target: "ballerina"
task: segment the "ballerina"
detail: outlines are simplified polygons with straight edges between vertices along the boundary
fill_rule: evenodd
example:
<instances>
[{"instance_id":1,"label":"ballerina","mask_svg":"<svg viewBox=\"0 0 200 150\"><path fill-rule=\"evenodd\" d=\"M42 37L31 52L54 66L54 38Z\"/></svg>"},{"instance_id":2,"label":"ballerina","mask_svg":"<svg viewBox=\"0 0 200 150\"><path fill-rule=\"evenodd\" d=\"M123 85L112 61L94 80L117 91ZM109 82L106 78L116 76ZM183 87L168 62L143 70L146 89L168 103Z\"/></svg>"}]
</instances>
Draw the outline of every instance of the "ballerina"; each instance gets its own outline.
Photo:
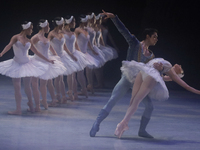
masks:
<instances>
[{"instance_id":1,"label":"ballerina","mask_svg":"<svg viewBox=\"0 0 200 150\"><path fill-rule=\"evenodd\" d=\"M102 67L105 63L106 62L105 55L97 46L95 39L96 35L96 31L94 30L94 26L96 22L95 14L94 13L90 13L92 14L88 15L89 17L87 25L85 28L88 32L90 36L90 44L91 42L93 49L100 55L94 55L94 54L91 50L89 46L87 50L88 52L88 53L100 62L100 65L97 67L92 69L88 68L87 71L87 75L88 83L87 88L89 92L90 90L92 94L94 93L93 84L93 72L94 74L93 69L94 69Z\"/></svg>"},{"instance_id":2,"label":"ballerina","mask_svg":"<svg viewBox=\"0 0 200 150\"><path fill-rule=\"evenodd\" d=\"M105 55L106 62L113 59L114 55L112 49L105 45L103 37L101 24L102 22L102 18L101 14L99 14L95 17L96 21L96 22L94 26L94 30L96 31L96 36L95 38L97 47L101 50L102 50Z\"/></svg>"},{"instance_id":3,"label":"ballerina","mask_svg":"<svg viewBox=\"0 0 200 150\"><path fill-rule=\"evenodd\" d=\"M99 14L103 17L101 17L102 19L101 23L99 25L101 29L103 39L104 43L105 46L110 48L111 49L113 54L113 58L111 59L115 59L118 58L119 49L118 48L111 35L107 26L107 23L106 23L108 19L107 20L106 15ZM108 45L108 40L112 45L113 46Z\"/></svg>"},{"instance_id":4,"label":"ballerina","mask_svg":"<svg viewBox=\"0 0 200 150\"><path fill-rule=\"evenodd\" d=\"M27 105L29 106L29 110L33 112L35 111L33 105L32 98L31 85L31 81L32 77L37 77L45 73L45 72L48 68L48 65L34 60L29 58L29 57L28 53L29 49L35 53L37 55L46 61L53 64L55 62L52 60L50 60L45 57L39 52L36 49L33 45L30 39L27 38L28 35L31 35L33 28L33 26L31 22L24 22L21 26L21 32L18 34L14 35L11 39L9 43L3 50L0 54L0 58L1 57L13 47L14 54L14 58L12 59L7 60L0 63L0 73L7 76L11 77L12 79L13 84L15 92L16 110L14 111L9 111L8 114L15 115L21 115L21 102L22 98L21 91L21 78L23 78L25 92L28 98L28 102ZM39 102L36 102L36 109L39 109ZM33 88L33 94L34 92L34 88Z\"/></svg>"},{"instance_id":5,"label":"ballerina","mask_svg":"<svg viewBox=\"0 0 200 150\"><path fill-rule=\"evenodd\" d=\"M106 16L106 18L104 19L110 18L119 31L124 37L127 42L128 46L127 55L126 59L130 61L131 60L135 60L135 61L147 63L149 61L154 58L154 54L150 49L149 51L149 46L153 46L157 43L158 39L157 40L158 34L156 29L150 29L148 28L143 31L143 41L140 42L135 36L135 35L131 34L130 32L116 15L106 12L102 11L105 13L101 14ZM105 106L102 108L93 124L93 125L90 131L90 137L94 137L99 130L100 129L99 127L102 121L108 116L112 109L115 105L125 94L129 89L133 87L132 83L129 82L124 75L122 75L120 80L119 81L115 86L112 92L112 94ZM150 120L152 112L153 112L153 105L151 100L147 97L145 97L143 101L142 101L145 106L145 108L144 113L143 113L141 118L140 129L137 135L148 138L153 138L150 134L146 132L146 128ZM157 70L162 71L163 68L161 63L155 63L154 66Z\"/></svg>"},{"instance_id":6,"label":"ballerina","mask_svg":"<svg viewBox=\"0 0 200 150\"><path fill-rule=\"evenodd\" d=\"M96 22L94 26L94 31L96 32L96 36L95 38L97 47L104 53L105 58L106 62L112 60L114 56L113 51L112 49L107 46L105 46L104 39L103 39L101 26L102 18L101 14L99 14L95 17L96 21ZM96 77L97 81L97 86L94 87L97 88L102 88L104 87L103 76L103 72L104 66L101 67L96 69L94 69L94 73Z\"/></svg>"},{"instance_id":7,"label":"ballerina","mask_svg":"<svg viewBox=\"0 0 200 150\"><path fill-rule=\"evenodd\" d=\"M91 44L89 39L90 37L88 33L85 28L87 26L87 22L89 18L89 16L87 16L81 15L80 18L79 25L80 26L75 29L76 39L77 37L77 43L81 51L82 52L84 53L86 58L87 58L87 61L89 61L90 65L87 65L86 70L86 75L91 74L90 70L93 68L98 67L99 67L100 63L100 62L89 54L87 50L87 47L90 47L91 50L94 55L98 55L98 54L93 48ZM84 71L80 71L77 73L78 81L80 84L82 89L82 93L87 97L88 97L86 85L86 81L84 73Z\"/></svg>"},{"instance_id":8,"label":"ballerina","mask_svg":"<svg viewBox=\"0 0 200 150\"><path fill-rule=\"evenodd\" d=\"M161 101L167 100L169 96L168 90L163 80L168 81L172 80L187 90L194 93L199 94L200 94L200 91L195 89L194 88L190 86L181 79L183 76L183 71L180 65L176 64L172 67L172 65L167 61L161 58L157 58L150 61L146 64L137 62L132 60L133 61L123 61L122 64L121 70L123 75L125 75L128 80L133 83L134 82L133 88L132 91L132 96L130 102L130 104L124 117L122 121L118 124L116 129L115 131L115 135L120 139L122 135L125 130L128 130L128 122L130 121L131 117L137 109L140 102L148 95L149 98ZM163 64L163 70L161 73L154 68L153 65L156 61ZM163 74L167 74L163 77L161 75Z\"/></svg>"},{"instance_id":9,"label":"ballerina","mask_svg":"<svg viewBox=\"0 0 200 150\"><path fill-rule=\"evenodd\" d=\"M62 31L64 35L65 39L65 42L67 47L70 51L78 60L75 63L80 67L77 70L77 72L83 71L84 69L87 65L91 65L91 63L87 61L87 59L84 54L85 53L82 53L76 41L76 37L74 32L71 31L72 28L75 28L76 22L75 23L75 18L72 16L65 18L65 26ZM71 100L78 99L77 89L76 72L75 72L72 74L67 76L68 89L67 93ZM77 77L79 78L81 77ZM80 80L82 79L78 79Z\"/></svg>"},{"instance_id":10,"label":"ballerina","mask_svg":"<svg viewBox=\"0 0 200 150\"><path fill-rule=\"evenodd\" d=\"M65 92L65 85L63 79L63 75L69 75L75 72L79 69L79 67L75 61L77 61L77 58L70 52L65 43L65 39L63 33L61 32L64 26L64 18L60 17L56 17L53 21L54 29L49 33L48 38L51 42L51 44L54 49L60 58L67 70L64 74L59 76L56 78L55 79L55 86L57 95L56 96L60 104L61 103L65 103L67 102L67 98ZM60 95L60 91L62 95L62 100L60 96Z\"/></svg>"},{"instance_id":11,"label":"ballerina","mask_svg":"<svg viewBox=\"0 0 200 150\"><path fill-rule=\"evenodd\" d=\"M48 69L43 75L39 76L40 82L40 90L42 98L41 103L44 107L46 109L48 109L47 96L47 82L48 84L48 89L50 93L52 100L53 101L49 104L53 104L56 103L56 98L54 90L54 87L52 83L52 79L57 77L67 71L66 70L66 69L61 61L59 61L59 56L58 58L57 54L50 44L50 42L44 35L44 34L49 32L50 28L49 29L49 24L47 20L41 19L38 24L38 26L39 32L32 37L31 40L34 45L40 53L41 53L47 58L49 58L55 60L54 63L55 64L48 64ZM34 55L33 58L44 63L47 63L42 59L36 55ZM32 80L33 81L37 84L36 86L38 87L38 78L37 77L33 77ZM49 55L48 51L50 50L54 56L49 56ZM40 95L36 93L33 95L38 96Z\"/></svg>"}]
</instances>

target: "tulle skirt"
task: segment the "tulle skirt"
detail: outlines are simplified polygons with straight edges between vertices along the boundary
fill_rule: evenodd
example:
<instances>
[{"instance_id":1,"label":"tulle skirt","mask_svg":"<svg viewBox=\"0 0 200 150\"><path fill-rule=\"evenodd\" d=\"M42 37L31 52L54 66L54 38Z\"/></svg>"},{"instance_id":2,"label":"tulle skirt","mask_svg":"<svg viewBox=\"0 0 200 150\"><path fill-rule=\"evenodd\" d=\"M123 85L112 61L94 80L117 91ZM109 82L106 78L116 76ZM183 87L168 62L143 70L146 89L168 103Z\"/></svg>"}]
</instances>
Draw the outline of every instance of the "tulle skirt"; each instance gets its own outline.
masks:
<instances>
[{"instance_id":1,"label":"tulle skirt","mask_svg":"<svg viewBox=\"0 0 200 150\"><path fill-rule=\"evenodd\" d=\"M99 61L99 66L96 67L99 68L103 66L106 62L105 55L102 50L100 50L97 46L93 46L95 52L99 54L97 55L95 55L92 51L91 49L87 49L87 52L93 57L97 60Z\"/></svg>"},{"instance_id":2,"label":"tulle skirt","mask_svg":"<svg viewBox=\"0 0 200 150\"><path fill-rule=\"evenodd\" d=\"M73 53L73 55L77 58L77 62L76 60L75 64L76 62L79 67L77 71L85 70L83 69L88 66L93 66L94 65L95 67L94 63L95 65L95 59L93 63L93 61L90 61L90 59L88 59L87 55L81 52L82 51L75 50ZM97 65L98 67L98 63L96 63L96 67Z\"/></svg>"},{"instance_id":3,"label":"tulle skirt","mask_svg":"<svg viewBox=\"0 0 200 150\"><path fill-rule=\"evenodd\" d=\"M60 60L60 57L58 56L49 56L50 61L51 60L54 60L54 64L46 62L47 61L40 59L42 58L37 58L39 57L35 55L30 59L35 59L42 62L43 63L48 64L48 69L45 73L38 77L41 79L46 80L47 80L55 78L59 76L59 75L63 75L67 70L64 65Z\"/></svg>"},{"instance_id":4,"label":"tulle skirt","mask_svg":"<svg viewBox=\"0 0 200 150\"><path fill-rule=\"evenodd\" d=\"M77 63L77 61L73 60L64 50L62 54L60 57L61 62L62 62L67 69L66 73L65 71L63 75L69 75L80 70L80 67Z\"/></svg>"},{"instance_id":5,"label":"tulle skirt","mask_svg":"<svg viewBox=\"0 0 200 150\"><path fill-rule=\"evenodd\" d=\"M100 45L99 49L102 50L102 51L104 54L106 62L112 60L114 56L113 55L113 50L111 48L101 45Z\"/></svg>"},{"instance_id":6,"label":"tulle skirt","mask_svg":"<svg viewBox=\"0 0 200 150\"><path fill-rule=\"evenodd\" d=\"M122 61L122 65L121 70L122 72L130 82L134 83L136 77L139 72L141 72L143 81L147 76L150 76L157 82L153 89L149 92L148 96L152 99L158 100L161 101L167 100L169 97L169 93L164 81L163 80L159 72L154 68L147 65L143 63L141 63L134 61Z\"/></svg>"},{"instance_id":7,"label":"tulle skirt","mask_svg":"<svg viewBox=\"0 0 200 150\"><path fill-rule=\"evenodd\" d=\"M21 62L16 61L15 59L11 59L1 62L0 63L0 73L3 75L10 76L8 77L14 78L31 77L38 77L45 73L48 69L49 65L41 62L39 61L34 60L36 59L30 59L30 57L28 61L23 63Z\"/></svg>"},{"instance_id":8,"label":"tulle skirt","mask_svg":"<svg viewBox=\"0 0 200 150\"><path fill-rule=\"evenodd\" d=\"M118 54L116 49L108 45L105 46L111 49L113 54L113 58L111 59L115 59L118 58Z\"/></svg>"}]
</instances>

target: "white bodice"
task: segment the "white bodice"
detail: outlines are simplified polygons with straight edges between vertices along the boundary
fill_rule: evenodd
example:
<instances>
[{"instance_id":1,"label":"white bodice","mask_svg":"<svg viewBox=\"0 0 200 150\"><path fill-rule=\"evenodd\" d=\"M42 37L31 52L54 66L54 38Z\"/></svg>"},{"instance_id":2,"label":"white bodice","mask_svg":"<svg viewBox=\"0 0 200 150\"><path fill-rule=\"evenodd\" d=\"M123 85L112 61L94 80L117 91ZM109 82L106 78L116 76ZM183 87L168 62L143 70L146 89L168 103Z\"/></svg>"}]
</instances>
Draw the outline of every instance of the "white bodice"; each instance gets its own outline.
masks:
<instances>
[{"instance_id":1,"label":"white bodice","mask_svg":"<svg viewBox=\"0 0 200 150\"><path fill-rule=\"evenodd\" d=\"M87 30L90 36L90 41L93 46L94 46L96 34L96 31L95 31L91 28L88 27Z\"/></svg>"},{"instance_id":2,"label":"white bodice","mask_svg":"<svg viewBox=\"0 0 200 150\"><path fill-rule=\"evenodd\" d=\"M75 52L75 46L76 38L74 34L72 35L71 36L71 37L66 34L64 34L65 40L66 45L70 52L73 53Z\"/></svg>"},{"instance_id":3,"label":"white bodice","mask_svg":"<svg viewBox=\"0 0 200 150\"><path fill-rule=\"evenodd\" d=\"M51 44L58 55L58 56L62 56L63 54L64 49L63 48L65 42L65 38L64 37L61 39L60 40L54 37L51 41Z\"/></svg>"},{"instance_id":4,"label":"white bodice","mask_svg":"<svg viewBox=\"0 0 200 150\"><path fill-rule=\"evenodd\" d=\"M48 58L48 51L50 46L50 42L49 41L46 43L41 42L43 41L39 41L34 45L41 54L47 58ZM39 56L35 55L36 58L39 59L44 60L39 57Z\"/></svg>"},{"instance_id":5,"label":"white bodice","mask_svg":"<svg viewBox=\"0 0 200 150\"><path fill-rule=\"evenodd\" d=\"M30 58L29 60L28 52L31 46L31 44L32 43L28 42L24 45L19 41L17 41L14 45L13 43L13 47L14 55L15 55L13 59L17 62L20 63L25 63L29 62Z\"/></svg>"},{"instance_id":6,"label":"white bodice","mask_svg":"<svg viewBox=\"0 0 200 150\"><path fill-rule=\"evenodd\" d=\"M77 43L80 49L83 53L86 53L87 51L87 47L89 40L90 36L88 34L87 37L82 33L80 33L77 38Z\"/></svg>"}]
</instances>

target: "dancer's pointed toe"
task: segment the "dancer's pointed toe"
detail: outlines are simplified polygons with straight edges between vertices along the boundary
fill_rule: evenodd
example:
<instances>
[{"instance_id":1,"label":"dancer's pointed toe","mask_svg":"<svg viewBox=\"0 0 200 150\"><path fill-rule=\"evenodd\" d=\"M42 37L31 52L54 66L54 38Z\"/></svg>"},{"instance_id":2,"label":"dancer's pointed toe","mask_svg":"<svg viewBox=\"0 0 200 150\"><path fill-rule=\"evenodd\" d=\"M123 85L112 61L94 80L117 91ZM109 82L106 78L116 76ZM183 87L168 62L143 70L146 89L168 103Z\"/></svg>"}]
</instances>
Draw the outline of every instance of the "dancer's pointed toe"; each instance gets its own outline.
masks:
<instances>
[{"instance_id":1,"label":"dancer's pointed toe","mask_svg":"<svg viewBox=\"0 0 200 150\"><path fill-rule=\"evenodd\" d=\"M115 136L118 136L116 137L121 138L122 134L123 136L124 131L129 129L127 124L125 123L119 123L116 128L115 133L114 131Z\"/></svg>"}]
</instances>

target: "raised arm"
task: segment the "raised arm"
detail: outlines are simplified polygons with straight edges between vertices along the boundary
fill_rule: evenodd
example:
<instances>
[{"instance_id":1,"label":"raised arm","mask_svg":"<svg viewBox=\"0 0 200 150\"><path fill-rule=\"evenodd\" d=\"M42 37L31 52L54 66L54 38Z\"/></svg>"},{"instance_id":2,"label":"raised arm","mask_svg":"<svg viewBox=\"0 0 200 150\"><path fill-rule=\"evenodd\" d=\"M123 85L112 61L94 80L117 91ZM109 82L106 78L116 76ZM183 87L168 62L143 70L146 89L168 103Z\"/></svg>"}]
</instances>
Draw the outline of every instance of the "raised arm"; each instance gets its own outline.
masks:
<instances>
[{"instance_id":1,"label":"raised arm","mask_svg":"<svg viewBox=\"0 0 200 150\"><path fill-rule=\"evenodd\" d=\"M102 9L103 13L101 14L108 16L105 18L110 18L113 22L120 33L122 34L129 45L129 46L134 44L135 45L139 44L139 42L137 38L132 34L129 32L129 31L121 21L118 17L119 16L115 16L114 14L106 12L103 10Z\"/></svg>"},{"instance_id":2,"label":"raised arm","mask_svg":"<svg viewBox=\"0 0 200 150\"><path fill-rule=\"evenodd\" d=\"M10 41L9 43L3 50L0 54L0 57L2 57L5 53L9 51L13 45L13 44L17 42L17 37L15 36L13 36Z\"/></svg>"},{"instance_id":3,"label":"raised arm","mask_svg":"<svg viewBox=\"0 0 200 150\"><path fill-rule=\"evenodd\" d=\"M200 94L200 91L190 86L186 83L177 75L173 69L171 69L167 72L166 73L171 79L184 88L189 91L197 94Z\"/></svg>"}]
</instances>

